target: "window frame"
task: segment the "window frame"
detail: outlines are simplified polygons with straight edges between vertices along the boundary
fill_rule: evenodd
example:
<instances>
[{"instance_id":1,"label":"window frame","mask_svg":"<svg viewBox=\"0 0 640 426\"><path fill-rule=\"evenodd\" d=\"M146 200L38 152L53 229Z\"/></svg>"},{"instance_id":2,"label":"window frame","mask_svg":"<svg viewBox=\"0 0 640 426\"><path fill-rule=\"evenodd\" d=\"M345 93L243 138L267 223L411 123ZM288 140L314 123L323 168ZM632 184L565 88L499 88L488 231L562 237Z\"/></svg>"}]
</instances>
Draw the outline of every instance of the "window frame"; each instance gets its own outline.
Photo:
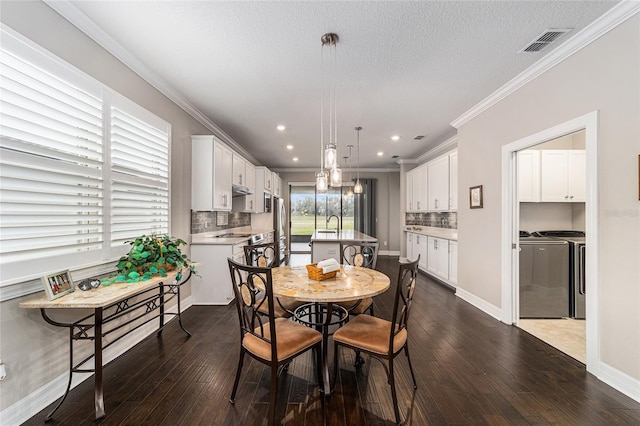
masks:
<instances>
[{"instance_id":1,"label":"window frame","mask_svg":"<svg viewBox=\"0 0 640 426\"><path fill-rule=\"evenodd\" d=\"M88 256L86 260L69 267L59 263L54 266L45 264L49 257L43 259L44 263L43 270L19 275L14 271L8 276L3 276L0 280L0 302L41 291L40 277L54 270L67 267L73 272L74 281L115 271L116 260L128 251L129 246L111 247L111 199L112 195L111 180L111 107L115 106L136 118L166 134L166 232L171 234L171 174L172 128L171 124L82 71L3 24L0 24L0 36L2 40L2 50L7 50L22 59L50 73L54 76L101 98L102 118L102 214L102 248L95 250L99 255L95 257ZM38 262L37 258L29 262ZM24 264L29 261L20 261Z\"/></svg>"}]
</instances>

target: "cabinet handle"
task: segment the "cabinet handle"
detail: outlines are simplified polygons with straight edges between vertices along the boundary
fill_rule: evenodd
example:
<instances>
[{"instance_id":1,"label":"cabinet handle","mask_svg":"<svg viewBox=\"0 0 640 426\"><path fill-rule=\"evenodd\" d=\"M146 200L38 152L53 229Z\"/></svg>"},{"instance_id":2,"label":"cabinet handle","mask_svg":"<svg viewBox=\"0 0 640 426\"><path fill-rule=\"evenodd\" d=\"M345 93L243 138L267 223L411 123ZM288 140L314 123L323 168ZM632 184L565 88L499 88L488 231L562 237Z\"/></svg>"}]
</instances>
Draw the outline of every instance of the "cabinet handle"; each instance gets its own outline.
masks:
<instances>
[{"instance_id":1,"label":"cabinet handle","mask_svg":"<svg viewBox=\"0 0 640 426\"><path fill-rule=\"evenodd\" d=\"M575 197L572 195L571 194L570 199L573 199Z\"/></svg>"},{"instance_id":2,"label":"cabinet handle","mask_svg":"<svg viewBox=\"0 0 640 426\"><path fill-rule=\"evenodd\" d=\"M420 201L417 201L417 208L419 211L420 207Z\"/></svg>"},{"instance_id":3,"label":"cabinet handle","mask_svg":"<svg viewBox=\"0 0 640 426\"><path fill-rule=\"evenodd\" d=\"M253 210L253 200L250 200L250 210Z\"/></svg>"},{"instance_id":4,"label":"cabinet handle","mask_svg":"<svg viewBox=\"0 0 640 426\"><path fill-rule=\"evenodd\" d=\"M412 207L412 202L409 202L409 208L411 211Z\"/></svg>"},{"instance_id":5,"label":"cabinet handle","mask_svg":"<svg viewBox=\"0 0 640 426\"><path fill-rule=\"evenodd\" d=\"M570 197L567 195L563 198L567 199Z\"/></svg>"},{"instance_id":6,"label":"cabinet handle","mask_svg":"<svg viewBox=\"0 0 640 426\"><path fill-rule=\"evenodd\" d=\"M239 184L242 185L242 174L239 174Z\"/></svg>"}]
</instances>

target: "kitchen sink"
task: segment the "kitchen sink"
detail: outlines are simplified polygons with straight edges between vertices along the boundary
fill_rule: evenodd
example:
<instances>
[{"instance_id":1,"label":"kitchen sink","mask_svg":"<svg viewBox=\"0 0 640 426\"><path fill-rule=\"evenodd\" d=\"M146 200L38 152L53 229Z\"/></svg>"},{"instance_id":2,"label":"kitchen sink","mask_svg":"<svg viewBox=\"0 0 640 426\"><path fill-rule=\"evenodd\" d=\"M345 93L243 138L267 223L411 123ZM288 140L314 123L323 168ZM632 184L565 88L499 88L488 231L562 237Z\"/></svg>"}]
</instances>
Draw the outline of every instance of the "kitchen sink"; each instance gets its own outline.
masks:
<instances>
[{"instance_id":1,"label":"kitchen sink","mask_svg":"<svg viewBox=\"0 0 640 426\"><path fill-rule=\"evenodd\" d=\"M339 231L335 230L317 230L317 233L336 233Z\"/></svg>"}]
</instances>

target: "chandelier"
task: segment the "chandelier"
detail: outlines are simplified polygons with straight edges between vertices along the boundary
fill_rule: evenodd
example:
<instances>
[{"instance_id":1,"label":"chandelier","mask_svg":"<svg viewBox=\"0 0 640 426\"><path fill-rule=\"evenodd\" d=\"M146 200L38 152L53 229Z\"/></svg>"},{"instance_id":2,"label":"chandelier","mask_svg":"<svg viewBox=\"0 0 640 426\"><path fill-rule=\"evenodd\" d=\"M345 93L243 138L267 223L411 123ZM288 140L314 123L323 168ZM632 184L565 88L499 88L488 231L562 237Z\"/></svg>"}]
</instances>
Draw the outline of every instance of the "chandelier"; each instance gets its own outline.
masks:
<instances>
[{"instance_id":1,"label":"chandelier","mask_svg":"<svg viewBox=\"0 0 640 426\"><path fill-rule=\"evenodd\" d=\"M316 188L317 192L322 193L326 192L329 186L334 187L342 187L342 171L339 167L337 152L337 101L336 78L337 59L336 58L336 45L339 39L338 35L334 33L327 33L321 37L322 47L322 55L321 76L322 80L321 89L321 133L320 137L321 153L321 159L320 171L316 173ZM329 51L331 70L325 74L325 49ZM325 142L325 134L329 136ZM328 79L324 78L328 75Z\"/></svg>"}]
</instances>

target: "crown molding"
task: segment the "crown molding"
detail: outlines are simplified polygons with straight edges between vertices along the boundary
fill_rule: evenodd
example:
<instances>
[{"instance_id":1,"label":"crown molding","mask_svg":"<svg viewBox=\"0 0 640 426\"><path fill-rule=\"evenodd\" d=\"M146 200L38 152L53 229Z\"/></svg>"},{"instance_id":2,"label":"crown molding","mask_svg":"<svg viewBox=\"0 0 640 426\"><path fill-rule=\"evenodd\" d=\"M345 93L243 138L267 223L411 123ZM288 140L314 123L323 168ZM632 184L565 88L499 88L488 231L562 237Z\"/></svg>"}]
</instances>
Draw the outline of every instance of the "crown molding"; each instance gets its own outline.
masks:
<instances>
[{"instance_id":1,"label":"crown molding","mask_svg":"<svg viewBox=\"0 0 640 426\"><path fill-rule=\"evenodd\" d=\"M156 89L168 98L210 131L223 142L255 164L259 163L250 153L241 146L169 84L156 73L150 69L110 36L77 7L67 0L43 0L43 2L111 54Z\"/></svg>"},{"instance_id":2,"label":"crown molding","mask_svg":"<svg viewBox=\"0 0 640 426\"><path fill-rule=\"evenodd\" d=\"M486 110L569 57L635 15L640 12L640 2L633 0L623 0L600 17L557 48L545 56L476 105L450 123L453 127L457 129Z\"/></svg>"},{"instance_id":3,"label":"crown molding","mask_svg":"<svg viewBox=\"0 0 640 426\"><path fill-rule=\"evenodd\" d=\"M270 168L270 170L278 173L282 172L286 173L295 172L317 172L319 168ZM400 172L400 168L395 166L391 168L360 168L359 170L360 172L389 173L395 173ZM344 179L344 172L349 172L356 173L359 169L348 169L342 168L343 174Z\"/></svg>"},{"instance_id":4,"label":"crown molding","mask_svg":"<svg viewBox=\"0 0 640 426\"><path fill-rule=\"evenodd\" d=\"M433 158L445 152L446 151L454 149L457 145L457 135L454 135L430 150L419 156L416 160L419 164Z\"/></svg>"}]
</instances>

